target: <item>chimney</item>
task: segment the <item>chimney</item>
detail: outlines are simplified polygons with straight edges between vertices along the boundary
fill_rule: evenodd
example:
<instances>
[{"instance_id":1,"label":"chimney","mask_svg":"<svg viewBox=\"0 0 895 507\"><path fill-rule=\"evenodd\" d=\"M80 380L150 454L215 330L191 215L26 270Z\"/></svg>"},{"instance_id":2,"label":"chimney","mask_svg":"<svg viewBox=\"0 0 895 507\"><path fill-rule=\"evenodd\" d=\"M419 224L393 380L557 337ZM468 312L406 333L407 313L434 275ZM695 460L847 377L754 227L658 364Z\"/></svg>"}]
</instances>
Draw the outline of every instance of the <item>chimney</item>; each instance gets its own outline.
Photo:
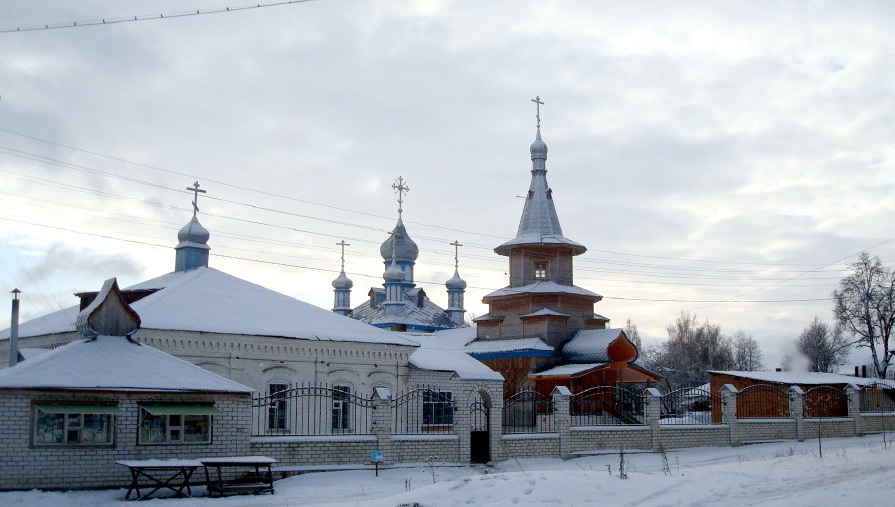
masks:
<instances>
[{"instance_id":1,"label":"chimney","mask_svg":"<svg viewBox=\"0 0 895 507\"><path fill-rule=\"evenodd\" d=\"M854 375L855 377L859 377L860 376L859 371L859 366L855 365L854 370Z\"/></svg>"},{"instance_id":2,"label":"chimney","mask_svg":"<svg viewBox=\"0 0 895 507\"><path fill-rule=\"evenodd\" d=\"M866 365L862 365L862 376L863 378L867 378L867 367Z\"/></svg>"},{"instance_id":3,"label":"chimney","mask_svg":"<svg viewBox=\"0 0 895 507\"><path fill-rule=\"evenodd\" d=\"M18 358L19 354L18 349L18 335L19 313L19 302L18 295L22 292L17 288L10 292L13 294L11 316L9 350L9 367L15 366L18 362Z\"/></svg>"}]
</instances>

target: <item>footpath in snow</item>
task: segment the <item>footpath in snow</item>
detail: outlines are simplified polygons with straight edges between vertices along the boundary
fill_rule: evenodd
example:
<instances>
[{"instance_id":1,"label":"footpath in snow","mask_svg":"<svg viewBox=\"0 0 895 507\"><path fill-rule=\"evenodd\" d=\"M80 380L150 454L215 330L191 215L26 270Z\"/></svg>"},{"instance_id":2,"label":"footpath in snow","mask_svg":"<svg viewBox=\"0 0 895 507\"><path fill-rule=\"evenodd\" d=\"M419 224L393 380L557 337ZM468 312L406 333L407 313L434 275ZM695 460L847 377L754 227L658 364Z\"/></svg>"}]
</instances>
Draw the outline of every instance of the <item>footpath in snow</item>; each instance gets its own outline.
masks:
<instances>
[{"instance_id":1,"label":"footpath in snow","mask_svg":"<svg viewBox=\"0 0 895 507\"><path fill-rule=\"evenodd\" d=\"M619 453L573 459L524 459L501 462L492 467L417 467L382 470L377 478L372 471L345 471L305 474L275 482L276 495L217 498L161 499L140 504L170 507L220 506L224 507L324 505L329 506L451 506L460 505L505 506L541 504L562 505L620 505L653 506L718 505L806 506L829 505L889 505L895 495L895 448L879 434L857 438L823 439L821 459L817 441L786 441L737 447L685 449L666 453L626 453L627 479L619 478ZM0 506L48 507L125 505L123 490L52 492L0 492Z\"/></svg>"}]
</instances>

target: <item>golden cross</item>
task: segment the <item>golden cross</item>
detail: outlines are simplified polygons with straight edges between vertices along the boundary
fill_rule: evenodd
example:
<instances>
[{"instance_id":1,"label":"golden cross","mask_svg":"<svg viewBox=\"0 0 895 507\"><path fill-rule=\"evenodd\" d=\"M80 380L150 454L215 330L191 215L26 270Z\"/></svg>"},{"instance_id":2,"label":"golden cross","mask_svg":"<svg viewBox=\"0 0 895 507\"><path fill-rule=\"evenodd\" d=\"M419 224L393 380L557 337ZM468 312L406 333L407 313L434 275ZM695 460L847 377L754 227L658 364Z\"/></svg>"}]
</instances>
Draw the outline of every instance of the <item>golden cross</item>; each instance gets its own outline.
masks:
<instances>
[{"instance_id":1,"label":"golden cross","mask_svg":"<svg viewBox=\"0 0 895 507\"><path fill-rule=\"evenodd\" d=\"M196 181L192 187L186 187L187 190L194 192L194 200L192 201L194 214L194 219L199 209L197 204L198 200L198 193L206 193L206 190L200 190L200 184Z\"/></svg>"},{"instance_id":2,"label":"golden cross","mask_svg":"<svg viewBox=\"0 0 895 507\"><path fill-rule=\"evenodd\" d=\"M540 100L539 96L537 96L533 99L530 100L535 103L536 103L536 110L537 126L539 129L540 125L540 121L539 112L540 105L544 105L545 103Z\"/></svg>"},{"instance_id":3,"label":"golden cross","mask_svg":"<svg viewBox=\"0 0 895 507\"><path fill-rule=\"evenodd\" d=\"M399 210L399 218L403 211L402 207L403 201L403 196L411 189L407 186L406 186L403 177L399 176L399 178L393 183L392 187L398 195Z\"/></svg>"}]
</instances>

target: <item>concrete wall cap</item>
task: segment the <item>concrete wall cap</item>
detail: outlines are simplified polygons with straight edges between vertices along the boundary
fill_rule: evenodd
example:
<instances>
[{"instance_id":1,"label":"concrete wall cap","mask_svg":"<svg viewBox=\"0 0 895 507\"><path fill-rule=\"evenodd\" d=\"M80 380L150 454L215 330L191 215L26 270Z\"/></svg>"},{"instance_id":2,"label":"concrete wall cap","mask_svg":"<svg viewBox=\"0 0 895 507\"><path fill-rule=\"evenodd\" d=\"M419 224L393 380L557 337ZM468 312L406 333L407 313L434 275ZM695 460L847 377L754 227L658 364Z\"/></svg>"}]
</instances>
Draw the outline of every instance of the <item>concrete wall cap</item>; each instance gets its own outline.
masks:
<instances>
[{"instance_id":1,"label":"concrete wall cap","mask_svg":"<svg viewBox=\"0 0 895 507\"><path fill-rule=\"evenodd\" d=\"M553 395L558 395L567 397L571 397L572 395L571 391L565 386L556 386L551 393Z\"/></svg>"},{"instance_id":2,"label":"concrete wall cap","mask_svg":"<svg viewBox=\"0 0 895 507\"><path fill-rule=\"evenodd\" d=\"M731 384L725 384L720 388L719 392L723 392L726 391L731 393L736 394L740 391Z\"/></svg>"},{"instance_id":3,"label":"concrete wall cap","mask_svg":"<svg viewBox=\"0 0 895 507\"><path fill-rule=\"evenodd\" d=\"M651 395L656 398L661 398L662 394L658 391L658 389L650 387L652 388L646 388L645 392Z\"/></svg>"},{"instance_id":4,"label":"concrete wall cap","mask_svg":"<svg viewBox=\"0 0 895 507\"><path fill-rule=\"evenodd\" d=\"M804 395L806 393L798 386L792 386L789 388L789 392L800 395Z\"/></svg>"},{"instance_id":5,"label":"concrete wall cap","mask_svg":"<svg viewBox=\"0 0 895 507\"><path fill-rule=\"evenodd\" d=\"M384 387L378 387L374 389L373 399L388 400L392 397L389 389Z\"/></svg>"}]
</instances>

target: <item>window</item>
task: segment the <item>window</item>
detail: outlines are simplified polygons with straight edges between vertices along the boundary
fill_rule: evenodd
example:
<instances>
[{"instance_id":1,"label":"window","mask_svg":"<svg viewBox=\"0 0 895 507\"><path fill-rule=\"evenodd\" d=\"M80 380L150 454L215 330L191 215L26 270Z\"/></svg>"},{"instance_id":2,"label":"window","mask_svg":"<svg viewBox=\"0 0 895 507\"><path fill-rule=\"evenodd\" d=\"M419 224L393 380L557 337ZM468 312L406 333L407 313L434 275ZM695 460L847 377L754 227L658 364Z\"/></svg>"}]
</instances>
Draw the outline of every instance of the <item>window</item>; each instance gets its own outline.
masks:
<instances>
[{"instance_id":1,"label":"window","mask_svg":"<svg viewBox=\"0 0 895 507\"><path fill-rule=\"evenodd\" d=\"M534 278L539 279L546 279L548 275L547 269L548 269L548 262L534 262Z\"/></svg>"},{"instance_id":2,"label":"window","mask_svg":"<svg viewBox=\"0 0 895 507\"><path fill-rule=\"evenodd\" d=\"M453 414L452 393L428 390L423 393L423 424L426 426L448 426L453 424Z\"/></svg>"},{"instance_id":3,"label":"window","mask_svg":"<svg viewBox=\"0 0 895 507\"><path fill-rule=\"evenodd\" d=\"M268 429L270 433L278 433L287 431L287 392L289 388L289 384L276 382L278 383L270 383L268 387Z\"/></svg>"},{"instance_id":4,"label":"window","mask_svg":"<svg viewBox=\"0 0 895 507\"><path fill-rule=\"evenodd\" d=\"M113 441L114 415L123 413L116 407L105 405L46 405L36 405L34 432L34 445L110 445Z\"/></svg>"},{"instance_id":5,"label":"window","mask_svg":"<svg viewBox=\"0 0 895 507\"><path fill-rule=\"evenodd\" d=\"M350 402L351 390L350 386L344 385L334 385L332 392L332 429L333 433L346 433L350 431Z\"/></svg>"},{"instance_id":6,"label":"window","mask_svg":"<svg viewBox=\"0 0 895 507\"><path fill-rule=\"evenodd\" d=\"M211 439L211 416L223 413L211 405L157 405L145 404L140 407L139 444L187 444L210 443Z\"/></svg>"}]
</instances>

